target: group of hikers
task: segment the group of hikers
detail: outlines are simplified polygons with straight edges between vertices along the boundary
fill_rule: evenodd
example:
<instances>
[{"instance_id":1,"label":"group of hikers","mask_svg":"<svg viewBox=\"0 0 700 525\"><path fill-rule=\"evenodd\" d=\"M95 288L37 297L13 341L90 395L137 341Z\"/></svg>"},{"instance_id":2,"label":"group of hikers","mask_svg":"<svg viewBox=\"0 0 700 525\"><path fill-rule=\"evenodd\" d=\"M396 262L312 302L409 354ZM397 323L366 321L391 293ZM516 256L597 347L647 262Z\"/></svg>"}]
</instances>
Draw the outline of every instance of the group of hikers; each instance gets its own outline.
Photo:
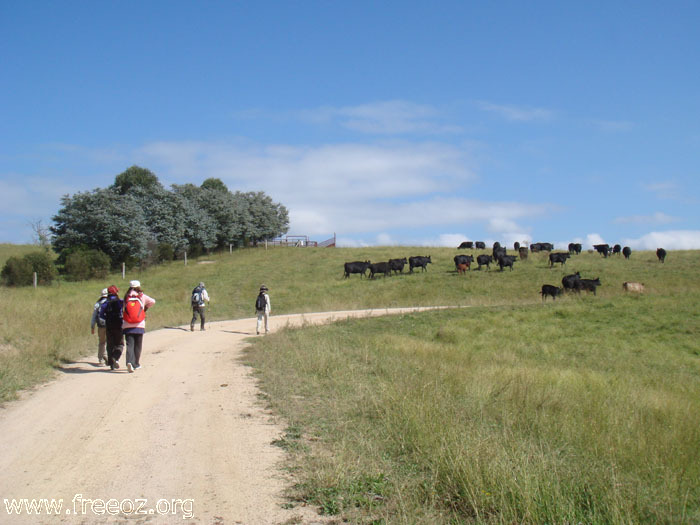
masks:
<instances>
[{"instance_id":1,"label":"group of hikers","mask_svg":"<svg viewBox=\"0 0 700 525\"><path fill-rule=\"evenodd\" d=\"M102 290L101 296L94 305L91 322L91 333L94 334L97 326L98 336L98 364L105 364L113 370L120 368L119 361L126 344L126 366L130 374L139 369L146 323L146 311L156 303L155 299L143 293L140 281L132 280L124 297L120 299L118 286L112 285ZM205 310L210 298L204 283L200 282L192 291L191 304L193 314L190 324L190 331L194 331L197 318L199 318L201 331L205 331ZM269 332L268 318L272 309L267 287L263 284L260 288L255 304L255 310L257 317L256 332L258 336L263 328L265 333Z\"/></svg>"}]
</instances>

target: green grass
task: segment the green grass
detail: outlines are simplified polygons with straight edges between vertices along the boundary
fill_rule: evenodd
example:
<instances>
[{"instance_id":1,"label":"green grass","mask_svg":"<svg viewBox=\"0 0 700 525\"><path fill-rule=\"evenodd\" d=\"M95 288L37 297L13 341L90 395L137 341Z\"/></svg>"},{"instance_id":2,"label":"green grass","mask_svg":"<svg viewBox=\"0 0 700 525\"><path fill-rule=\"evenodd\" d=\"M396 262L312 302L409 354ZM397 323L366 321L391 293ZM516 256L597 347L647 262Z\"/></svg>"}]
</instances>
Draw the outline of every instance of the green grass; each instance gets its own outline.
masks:
<instances>
[{"instance_id":1,"label":"green grass","mask_svg":"<svg viewBox=\"0 0 700 525\"><path fill-rule=\"evenodd\" d=\"M288 421L287 431L276 443L290 453L289 469L298 481L293 497L354 523L700 523L700 295L695 251L672 251L662 266L652 252L635 252L629 261L586 253L573 258L562 268L549 269L545 254L531 254L527 261L516 262L514 272L493 270L456 275L452 259L457 250L394 247L359 249L250 249L208 257L210 264L174 263L125 277L141 279L145 291L159 301L149 313L148 329L189 323L189 293L203 279L212 297L211 320L251 317L257 288L264 282L268 286L276 314L391 306L434 305L471 306L402 316L343 321L330 326L287 329L255 341L245 357L260 375L267 402ZM56 364L95 352L96 338L88 336L91 308L101 288L114 282L123 289L122 275L112 275L106 282L60 283L43 289L3 289L2 312L18 312L0 320L0 397L8 399L21 389L50 377ZM433 255L427 272L371 280L341 277L344 260L378 260L411 255ZM542 303L538 292L543 283L559 284L563 275L575 272L603 281L597 296L584 293ZM624 294L622 281L643 281L648 291L642 296Z\"/></svg>"}]
</instances>

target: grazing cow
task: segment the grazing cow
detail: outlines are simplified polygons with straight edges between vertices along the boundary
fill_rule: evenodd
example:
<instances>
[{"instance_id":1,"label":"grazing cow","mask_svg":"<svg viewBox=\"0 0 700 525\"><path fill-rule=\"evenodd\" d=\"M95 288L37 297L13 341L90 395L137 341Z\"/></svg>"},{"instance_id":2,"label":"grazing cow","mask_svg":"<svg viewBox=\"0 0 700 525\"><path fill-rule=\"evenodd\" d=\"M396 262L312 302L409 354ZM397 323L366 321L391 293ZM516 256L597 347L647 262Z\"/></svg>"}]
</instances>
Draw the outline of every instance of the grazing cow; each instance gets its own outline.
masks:
<instances>
[{"instance_id":1,"label":"grazing cow","mask_svg":"<svg viewBox=\"0 0 700 525\"><path fill-rule=\"evenodd\" d=\"M579 255L582 251L582 247L581 243L569 243L568 248L569 253L571 253Z\"/></svg>"},{"instance_id":2,"label":"grazing cow","mask_svg":"<svg viewBox=\"0 0 700 525\"><path fill-rule=\"evenodd\" d=\"M593 248L601 255L602 255L607 258L610 252L610 246L607 244L599 244L597 245L593 245Z\"/></svg>"},{"instance_id":3,"label":"grazing cow","mask_svg":"<svg viewBox=\"0 0 700 525\"><path fill-rule=\"evenodd\" d=\"M520 248L520 244L517 240L515 243L514 241L514 251L518 252Z\"/></svg>"},{"instance_id":4,"label":"grazing cow","mask_svg":"<svg viewBox=\"0 0 700 525\"><path fill-rule=\"evenodd\" d=\"M471 264L474 260L474 257L471 255L457 255L454 257L455 267L458 268L458 265L462 264L466 265L467 268L470 269Z\"/></svg>"},{"instance_id":5,"label":"grazing cow","mask_svg":"<svg viewBox=\"0 0 700 525\"><path fill-rule=\"evenodd\" d=\"M643 293L645 290L644 285L643 283L633 282L624 282L623 284L623 288L625 291L639 293Z\"/></svg>"},{"instance_id":6,"label":"grazing cow","mask_svg":"<svg viewBox=\"0 0 700 525\"><path fill-rule=\"evenodd\" d=\"M495 250L501 247L501 246L500 242L497 241L493 243L492 249Z\"/></svg>"},{"instance_id":7,"label":"grazing cow","mask_svg":"<svg viewBox=\"0 0 700 525\"><path fill-rule=\"evenodd\" d=\"M421 267L423 272L427 270L427 264L432 262L430 256L413 256L409 258L409 262L410 272L408 273L413 273L413 269L417 267Z\"/></svg>"},{"instance_id":8,"label":"grazing cow","mask_svg":"<svg viewBox=\"0 0 700 525\"><path fill-rule=\"evenodd\" d=\"M554 252L549 254L549 258L550 268L552 268L555 263L561 263L562 267L566 262L566 260L570 257L570 253L560 252Z\"/></svg>"},{"instance_id":9,"label":"grazing cow","mask_svg":"<svg viewBox=\"0 0 700 525\"><path fill-rule=\"evenodd\" d=\"M466 272L468 268L469 270L469 265L464 263L458 263L457 266L457 270L458 274L465 274Z\"/></svg>"},{"instance_id":10,"label":"grazing cow","mask_svg":"<svg viewBox=\"0 0 700 525\"><path fill-rule=\"evenodd\" d=\"M388 261L390 268L395 274L398 273L402 273L403 271L404 265L407 264L407 260L404 256L404 258L398 259L391 259Z\"/></svg>"},{"instance_id":11,"label":"grazing cow","mask_svg":"<svg viewBox=\"0 0 700 525\"><path fill-rule=\"evenodd\" d=\"M361 278L366 276L367 269L368 269L371 261L363 261L365 262L358 261L353 262L346 262L344 265L344 278L348 278L351 273L359 273L361 276Z\"/></svg>"},{"instance_id":12,"label":"grazing cow","mask_svg":"<svg viewBox=\"0 0 700 525\"><path fill-rule=\"evenodd\" d=\"M625 259L629 259L632 252L631 248L627 246L625 246L622 250L623 256L624 254Z\"/></svg>"},{"instance_id":13,"label":"grazing cow","mask_svg":"<svg viewBox=\"0 0 700 525\"><path fill-rule=\"evenodd\" d=\"M498 258L498 264L502 272L504 267L510 267L511 272L512 271L514 262L518 260L516 256L514 256L503 255Z\"/></svg>"},{"instance_id":14,"label":"grazing cow","mask_svg":"<svg viewBox=\"0 0 700 525\"><path fill-rule=\"evenodd\" d=\"M474 245L473 241L463 241L458 248L459 249L473 249L473 245Z\"/></svg>"},{"instance_id":15,"label":"grazing cow","mask_svg":"<svg viewBox=\"0 0 700 525\"><path fill-rule=\"evenodd\" d=\"M385 277L392 275L391 274L391 270L390 266L388 262L378 262L380 263L369 264L370 275L370 279L374 279L375 274L379 273L383 273Z\"/></svg>"},{"instance_id":16,"label":"grazing cow","mask_svg":"<svg viewBox=\"0 0 700 525\"><path fill-rule=\"evenodd\" d=\"M565 290L579 291L576 283L580 280L580 272L576 272L575 274L567 275L562 278L562 285Z\"/></svg>"},{"instance_id":17,"label":"grazing cow","mask_svg":"<svg viewBox=\"0 0 700 525\"><path fill-rule=\"evenodd\" d=\"M622 248L620 244L615 244L612 249L612 253L615 254L617 254L619 256L622 250Z\"/></svg>"},{"instance_id":18,"label":"grazing cow","mask_svg":"<svg viewBox=\"0 0 700 525\"><path fill-rule=\"evenodd\" d=\"M507 255L506 249L504 247L498 246L494 246L492 253L493 258L496 262L501 256L503 256Z\"/></svg>"},{"instance_id":19,"label":"grazing cow","mask_svg":"<svg viewBox=\"0 0 700 525\"><path fill-rule=\"evenodd\" d=\"M521 260L527 259L528 257L528 250L527 246L521 246L518 251L518 254Z\"/></svg>"},{"instance_id":20,"label":"grazing cow","mask_svg":"<svg viewBox=\"0 0 700 525\"><path fill-rule=\"evenodd\" d=\"M475 244L476 249L485 249L485 243L481 241L476 241Z\"/></svg>"},{"instance_id":21,"label":"grazing cow","mask_svg":"<svg viewBox=\"0 0 700 525\"><path fill-rule=\"evenodd\" d=\"M561 296L563 292L562 288L554 286L555 285L544 284L541 289L541 293L543 302L545 301L547 295L551 296L555 301L557 296Z\"/></svg>"},{"instance_id":22,"label":"grazing cow","mask_svg":"<svg viewBox=\"0 0 700 525\"><path fill-rule=\"evenodd\" d=\"M480 270L482 266L486 265L488 270L490 270L490 265L493 261L493 256L489 255L482 254L477 256L478 270Z\"/></svg>"},{"instance_id":23,"label":"grazing cow","mask_svg":"<svg viewBox=\"0 0 700 525\"><path fill-rule=\"evenodd\" d=\"M666 252L666 250L662 248L658 248L656 251L657 258L663 263L665 262Z\"/></svg>"},{"instance_id":24,"label":"grazing cow","mask_svg":"<svg viewBox=\"0 0 700 525\"><path fill-rule=\"evenodd\" d=\"M544 251L552 251L553 249L553 245L552 243L548 243L538 242L539 243L534 243L530 245L530 250L535 253L537 252Z\"/></svg>"},{"instance_id":25,"label":"grazing cow","mask_svg":"<svg viewBox=\"0 0 700 525\"><path fill-rule=\"evenodd\" d=\"M583 290L592 291L596 296L596 288L601 285L600 278L594 279L579 279L577 282L577 291Z\"/></svg>"}]
</instances>

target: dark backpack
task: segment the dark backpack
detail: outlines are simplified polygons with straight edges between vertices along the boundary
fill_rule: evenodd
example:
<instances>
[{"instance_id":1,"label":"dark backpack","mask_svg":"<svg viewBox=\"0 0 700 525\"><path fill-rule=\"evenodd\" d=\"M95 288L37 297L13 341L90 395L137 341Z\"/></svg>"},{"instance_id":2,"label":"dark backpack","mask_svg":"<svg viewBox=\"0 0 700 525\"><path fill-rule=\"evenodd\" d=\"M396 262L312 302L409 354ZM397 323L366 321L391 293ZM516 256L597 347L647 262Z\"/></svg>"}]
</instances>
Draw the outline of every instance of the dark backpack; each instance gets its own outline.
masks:
<instances>
[{"instance_id":1,"label":"dark backpack","mask_svg":"<svg viewBox=\"0 0 700 525\"><path fill-rule=\"evenodd\" d=\"M97 325L100 327L105 327L106 325L105 319L103 315L103 307L104 303L108 300L104 297L101 297L98 301L99 306L97 308L98 311L97 316Z\"/></svg>"},{"instance_id":2,"label":"dark backpack","mask_svg":"<svg viewBox=\"0 0 700 525\"><path fill-rule=\"evenodd\" d=\"M199 287L197 287L193 290L192 294L191 301L192 306L200 306L202 302L202 293L203 289Z\"/></svg>"},{"instance_id":3,"label":"dark backpack","mask_svg":"<svg viewBox=\"0 0 700 525\"><path fill-rule=\"evenodd\" d=\"M266 309L267 303L266 299L263 293L260 293L257 297L255 305L256 311L263 311Z\"/></svg>"},{"instance_id":4,"label":"dark backpack","mask_svg":"<svg viewBox=\"0 0 700 525\"><path fill-rule=\"evenodd\" d=\"M105 321L107 326L115 327L116 326L121 326L123 318L122 311L122 302L117 296L110 296L100 307L99 317L102 317Z\"/></svg>"}]
</instances>

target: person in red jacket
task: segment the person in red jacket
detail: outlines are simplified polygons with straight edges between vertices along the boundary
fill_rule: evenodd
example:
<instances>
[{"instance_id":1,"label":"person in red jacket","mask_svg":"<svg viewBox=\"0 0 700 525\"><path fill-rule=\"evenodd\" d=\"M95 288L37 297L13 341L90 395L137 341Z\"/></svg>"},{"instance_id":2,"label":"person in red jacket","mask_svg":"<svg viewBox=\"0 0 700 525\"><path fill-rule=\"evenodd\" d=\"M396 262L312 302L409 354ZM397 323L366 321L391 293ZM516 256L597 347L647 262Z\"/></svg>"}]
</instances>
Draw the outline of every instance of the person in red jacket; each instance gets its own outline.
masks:
<instances>
[{"instance_id":1,"label":"person in red jacket","mask_svg":"<svg viewBox=\"0 0 700 525\"><path fill-rule=\"evenodd\" d=\"M137 280L132 280L124 298L123 312L124 310L122 329L126 342L126 363L128 371L131 373L140 368L140 359L142 351L142 347L143 337L145 333L146 319L146 311L155 304L156 300L143 293L141 287L141 283Z\"/></svg>"}]
</instances>

